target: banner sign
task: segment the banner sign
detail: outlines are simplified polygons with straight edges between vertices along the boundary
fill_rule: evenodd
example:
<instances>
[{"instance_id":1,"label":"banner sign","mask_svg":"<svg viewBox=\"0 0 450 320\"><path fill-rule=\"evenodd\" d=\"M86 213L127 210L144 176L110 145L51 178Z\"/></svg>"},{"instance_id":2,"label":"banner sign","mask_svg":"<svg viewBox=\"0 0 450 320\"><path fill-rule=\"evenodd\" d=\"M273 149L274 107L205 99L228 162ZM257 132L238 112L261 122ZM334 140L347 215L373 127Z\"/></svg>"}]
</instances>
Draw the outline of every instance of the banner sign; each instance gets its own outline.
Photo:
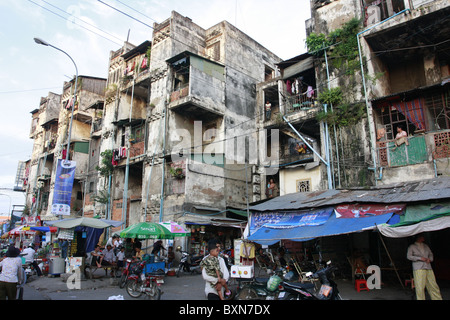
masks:
<instances>
[{"instance_id":1,"label":"banner sign","mask_svg":"<svg viewBox=\"0 0 450 320\"><path fill-rule=\"evenodd\" d=\"M63 159L58 159L54 191L51 213L55 215L70 215L70 205L76 165L76 161L67 161Z\"/></svg>"},{"instance_id":2,"label":"banner sign","mask_svg":"<svg viewBox=\"0 0 450 320\"><path fill-rule=\"evenodd\" d=\"M303 226L316 226L324 224L329 218L333 211L332 207L328 208L311 210L294 211L270 212L265 212L252 215L251 219L250 228L251 233L262 226L275 229L292 228Z\"/></svg>"},{"instance_id":3,"label":"banner sign","mask_svg":"<svg viewBox=\"0 0 450 320\"><path fill-rule=\"evenodd\" d=\"M344 205L340 205L335 207L335 213L337 218L362 218L370 216L384 215L389 213L402 214L405 209L405 204L390 205L376 204L348 204Z\"/></svg>"}]
</instances>

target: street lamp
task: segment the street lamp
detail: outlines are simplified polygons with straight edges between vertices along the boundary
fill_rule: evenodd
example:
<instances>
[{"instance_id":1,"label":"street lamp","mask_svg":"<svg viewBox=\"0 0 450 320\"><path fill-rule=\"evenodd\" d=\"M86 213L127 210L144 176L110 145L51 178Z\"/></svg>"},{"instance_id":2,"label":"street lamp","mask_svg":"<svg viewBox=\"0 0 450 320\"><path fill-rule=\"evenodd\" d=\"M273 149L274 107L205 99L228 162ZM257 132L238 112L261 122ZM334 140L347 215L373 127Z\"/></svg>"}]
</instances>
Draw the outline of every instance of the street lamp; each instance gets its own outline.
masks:
<instances>
[{"instance_id":1,"label":"street lamp","mask_svg":"<svg viewBox=\"0 0 450 320\"><path fill-rule=\"evenodd\" d=\"M45 41L39 38L34 38L34 41L38 44L46 46L49 46L63 53L68 56L73 63L76 71L75 86L73 97L72 107L71 112L71 117L69 127L68 137L67 148L66 157L65 161L67 162L69 159L69 153L71 138L72 124L73 122L74 108L76 100L77 85L78 79L78 71L77 66L71 56L67 53L61 49L52 45Z\"/></svg>"}]
</instances>

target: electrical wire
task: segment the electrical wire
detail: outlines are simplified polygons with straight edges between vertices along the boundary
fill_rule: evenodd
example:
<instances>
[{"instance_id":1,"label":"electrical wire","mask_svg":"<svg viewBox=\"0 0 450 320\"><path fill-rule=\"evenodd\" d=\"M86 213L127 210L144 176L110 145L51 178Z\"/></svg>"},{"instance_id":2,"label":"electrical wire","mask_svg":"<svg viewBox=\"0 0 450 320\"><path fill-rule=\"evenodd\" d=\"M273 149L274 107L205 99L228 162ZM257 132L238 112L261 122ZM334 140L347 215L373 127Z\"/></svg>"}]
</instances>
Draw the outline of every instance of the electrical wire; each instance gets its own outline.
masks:
<instances>
[{"instance_id":1,"label":"electrical wire","mask_svg":"<svg viewBox=\"0 0 450 320\"><path fill-rule=\"evenodd\" d=\"M80 27L105 39L111 42L121 46L123 44L119 43L118 43L100 34L81 25L75 22L76 21L71 21L67 18L45 7L31 0L27 0L30 2L53 14L59 17L76 25Z\"/></svg>"},{"instance_id":2,"label":"electrical wire","mask_svg":"<svg viewBox=\"0 0 450 320\"><path fill-rule=\"evenodd\" d=\"M108 32L101 29L100 29L94 25L82 19L77 17L74 15L72 15L73 18L79 20L88 25L114 38L119 41L123 42L123 39L119 38L116 36ZM64 14L68 14L66 11L44 0L40 0L43 2L60 11L64 13Z\"/></svg>"}]
</instances>

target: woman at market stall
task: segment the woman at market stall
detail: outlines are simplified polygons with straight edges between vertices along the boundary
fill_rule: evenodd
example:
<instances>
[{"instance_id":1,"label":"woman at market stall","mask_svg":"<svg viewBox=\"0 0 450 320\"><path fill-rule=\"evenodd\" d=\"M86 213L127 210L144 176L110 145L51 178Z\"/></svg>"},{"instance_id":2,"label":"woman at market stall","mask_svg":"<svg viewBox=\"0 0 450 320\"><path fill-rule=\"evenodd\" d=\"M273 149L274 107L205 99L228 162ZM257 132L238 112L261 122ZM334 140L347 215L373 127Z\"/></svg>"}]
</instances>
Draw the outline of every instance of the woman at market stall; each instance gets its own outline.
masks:
<instances>
[{"instance_id":1,"label":"woman at market stall","mask_svg":"<svg viewBox=\"0 0 450 320\"><path fill-rule=\"evenodd\" d=\"M19 256L20 250L11 245L6 253L6 257L0 262L0 266L2 270L0 274L0 300L16 300L17 290L17 284L21 280L22 274L22 260Z\"/></svg>"}]
</instances>

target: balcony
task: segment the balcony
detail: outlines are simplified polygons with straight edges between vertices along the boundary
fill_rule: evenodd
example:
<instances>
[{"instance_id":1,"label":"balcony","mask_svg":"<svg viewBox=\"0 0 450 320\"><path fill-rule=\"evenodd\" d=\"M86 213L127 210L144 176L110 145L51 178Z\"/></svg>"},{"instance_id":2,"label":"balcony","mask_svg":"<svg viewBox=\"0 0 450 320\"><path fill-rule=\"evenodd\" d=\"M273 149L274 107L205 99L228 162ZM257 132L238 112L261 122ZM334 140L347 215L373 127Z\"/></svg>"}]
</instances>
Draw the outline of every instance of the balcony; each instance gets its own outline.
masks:
<instances>
[{"instance_id":1,"label":"balcony","mask_svg":"<svg viewBox=\"0 0 450 320\"><path fill-rule=\"evenodd\" d=\"M408 145L402 144L396 148L393 140L383 141L377 142L378 165L384 167L396 167L405 166L430 162L436 159L444 159L450 157L450 130L445 130L445 131L426 133L408 137Z\"/></svg>"},{"instance_id":2,"label":"balcony","mask_svg":"<svg viewBox=\"0 0 450 320\"><path fill-rule=\"evenodd\" d=\"M166 61L172 67L173 80L172 78L173 88L170 96L169 109L180 114L199 120L210 120L217 117L223 117L225 110L225 70L222 65L188 52L184 52Z\"/></svg>"},{"instance_id":3,"label":"balcony","mask_svg":"<svg viewBox=\"0 0 450 320\"><path fill-rule=\"evenodd\" d=\"M315 90L310 89L312 91L286 97L285 104L286 102L286 114L295 113L301 111L308 111L315 108L318 108L319 106Z\"/></svg>"}]
</instances>

